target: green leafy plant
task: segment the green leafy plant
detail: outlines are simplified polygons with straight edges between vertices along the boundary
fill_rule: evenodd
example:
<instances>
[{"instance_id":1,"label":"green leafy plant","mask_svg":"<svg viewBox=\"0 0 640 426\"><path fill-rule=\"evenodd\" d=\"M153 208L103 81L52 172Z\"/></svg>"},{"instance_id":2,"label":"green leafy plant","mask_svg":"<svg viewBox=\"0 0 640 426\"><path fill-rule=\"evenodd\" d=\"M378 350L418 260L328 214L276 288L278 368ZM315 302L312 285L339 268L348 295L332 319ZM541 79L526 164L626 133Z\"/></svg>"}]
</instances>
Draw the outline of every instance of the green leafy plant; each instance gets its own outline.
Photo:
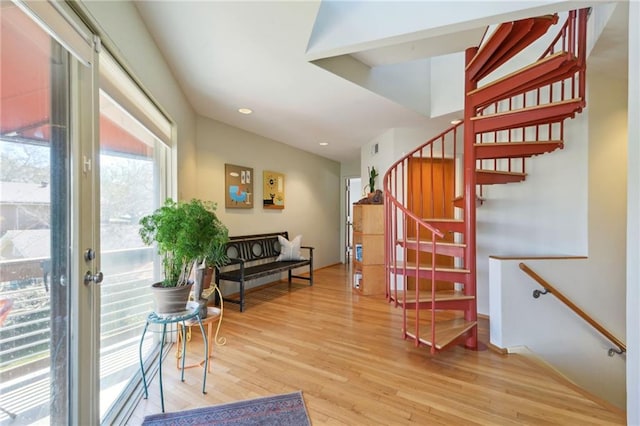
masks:
<instances>
[{"instance_id":1,"label":"green leafy plant","mask_svg":"<svg viewBox=\"0 0 640 426\"><path fill-rule=\"evenodd\" d=\"M187 285L189 277L196 262L205 262L210 266L221 265L228 261L225 248L228 241L228 230L215 214L216 203L194 199L188 202L176 202L168 198L162 207L158 208L151 214L141 218L139 222L141 226L139 233L144 243L150 245L156 242L158 251L162 258L164 274L163 286L168 287Z\"/></svg>"},{"instance_id":2,"label":"green leafy plant","mask_svg":"<svg viewBox=\"0 0 640 426\"><path fill-rule=\"evenodd\" d=\"M368 169L369 175L369 192L373 193L374 191L375 193L375 180L378 176L378 172L376 170L373 166Z\"/></svg>"}]
</instances>

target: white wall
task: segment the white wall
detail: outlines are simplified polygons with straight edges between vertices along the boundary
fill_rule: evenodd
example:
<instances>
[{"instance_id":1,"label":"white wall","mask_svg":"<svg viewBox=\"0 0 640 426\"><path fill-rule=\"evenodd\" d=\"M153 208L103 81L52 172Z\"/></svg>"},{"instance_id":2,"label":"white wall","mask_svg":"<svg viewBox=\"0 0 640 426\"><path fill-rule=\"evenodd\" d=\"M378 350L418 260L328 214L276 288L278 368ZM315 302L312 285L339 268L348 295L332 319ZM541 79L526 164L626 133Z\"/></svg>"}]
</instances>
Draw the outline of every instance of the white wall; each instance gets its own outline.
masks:
<instances>
[{"instance_id":1,"label":"white wall","mask_svg":"<svg viewBox=\"0 0 640 426\"><path fill-rule=\"evenodd\" d=\"M349 161L341 163L341 176L346 177L360 177L360 159Z\"/></svg>"},{"instance_id":2,"label":"white wall","mask_svg":"<svg viewBox=\"0 0 640 426\"><path fill-rule=\"evenodd\" d=\"M592 72L587 76L589 113L588 176L583 186L588 189L587 205L588 241L587 259L577 261L557 260L525 260L535 271L565 294L577 305L621 340L626 342L627 318L625 311L626 287L627 188L627 82L611 73L603 74ZM517 268L518 261L492 259L490 279L491 342L500 347L526 346L572 380L589 391L624 409L626 402L624 356L613 360L606 356L607 342L550 295L536 302L530 295L533 289L538 287ZM552 231L551 226L543 227L535 233L547 232L549 248L545 253L543 245L532 244L530 255L569 254L555 252L554 235L562 235L562 230ZM554 221L568 222L576 216L572 206L565 206L566 211L555 211L561 216ZM562 191L573 191L563 185L561 177L554 175L547 185L559 186ZM526 241L520 241L518 250L526 250ZM514 256L523 251L499 253ZM528 189L529 178L521 188ZM488 195L488 204L492 203L494 197ZM577 142L573 139L567 139L567 144ZM579 161L568 157L567 162Z\"/></svg>"},{"instance_id":3,"label":"white wall","mask_svg":"<svg viewBox=\"0 0 640 426\"><path fill-rule=\"evenodd\" d=\"M430 91L430 63L429 59L418 59L420 60L407 61L396 64L381 65L372 67L365 81L360 84L365 87L385 97L424 115L429 115L430 103L429 105Z\"/></svg>"},{"instance_id":4,"label":"white wall","mask_svg":"<svg viewBox=\"0 0 640 426\"><path fill-rule=\"evenodd\" d=\"M342 250L340 204L342 195L339 163L242 130L208 118L197 117L197 164L196 175L197 183L191 190L197 198L215 201L218 205L218 216L228 228L231 235L240 235L284 231L288 231L290 238L302 234L302 244L314 246L314 269L340 262L340 255ZM250 209L225 209L225 184L224 167L226 163L251 167L254 173L254 207ZM285 208L281 210L267 210L262 207L262 178L264 170L276 171L285 174ZM250 288L263 282L259 281L248 286Z\"/></svg>"},{"instance_id":5,"label":"white wall","mask_svg":"<svg viewBox=\"0 0 640 426\"><path fill-rule=\"evenodd\" d=\"M579 386L623 409L626 403L625 382L625 356L608 356L608 350L615 346L551 294L544 295L535 300L532 295L534 289L544 289L518 268L519 263L523 262L570 299L585 312L601 322L602 310L597 315L598 301L591 297L592 288L585 288L585 284L592 283L592 270L587 259L500 259L492 258L490 262L491 276L491 318L490 327L491 343L499 347L517 351L521 346L525 346ZM624 329L616 331L604 324L607 329L624 341Z\"/></svg>"},{"instance_id":6,"label":"white wall","mask_svg":"<svg viewBox=\"0 0 640 426\"><path fill-rule=\"evenodd\" d=\"M629 77L634 76L628 80L628 190L627 231L627 288L626 299L627 317L627 343L628 347L627 362L627 421L629 425L640 425L640 419L640 357L640 240L638 236L640 232L640 150L639 146L640 136L640 84L637 77L640 69L640 2L629 2Z\"/></svg>"},{"instance_id":7,"label":"white wall","mask_svg":"<svg viewBox=\"0 0 640 426\"><path fill-rule=\"evenodd\" d=\"M434 57L430 60L431 70L431 91L430 108L431 116L435 117L458 111L460 120L463 118L464 102L465 54L464 51L451 54Z\"/></svg>"},{"instance_id":8,"label":"white wall","mask_svg":"<svg viewBox=\"0 0 640 426\"><path fill-rule=\"evenodd\" d=\"M625 338L626 257L622 254L626 253L627 226L627 82L610 73L604 75L591 72L587 78L589 91L587 101L590 106L589 139L589 252L589 292L600 320L609 327L615 330L621 338Z\"/></svg>"},{"instance_id":9,"label":"white wall","mask_svg":"<svg viewBox=\"0 0 640 426\"><path fill-rule=\"evenodd\" d=\"M565 148L551 153L535 157L527 161L527 177L524 182L501 185L485 186L483 196L486 201L477 211L477 278L478 312L485 314L489 313L488 256L504 256L525 255L529 256L570 255L587 255L588 186L588 140L587 129L589 112L587 108L573 120L567 120L565 126Z\"/></svg>"},{"instance_id":10,"label":"white wall","mask_svg":"<svg viewBox=\"0 0 640 426\"><path fill-rule=\"evenodd\" d=\"M375 181L375 189L382 189L384 175L391 164L395 161L394 156L394 147L395 129L390 129L372 140L361 148L360 166L360 170L362 182L362 194L370 193L369 182L369 168L374 167L379 174ZM374 154L373 150L376 143L378 146L378 152Z\"/></svg>"},{"instance_id":11,"label":"white wall","mask_svg":"<svg viewBox=\"0 0 640 426\"><path fill-rule=\"evenodd\" d=\"M151 96L168 114L170 119L175 123L177 145L174 149L174 155L178 163L178 188L177 195L179 199L189 199L194 197L192 190L195 186L195 161L196 157L195 146L195 113L183 94L164 59L148 32L133 3L128 1L85 1L83 4L112 42L106 42L107 46L112 43L116 48L114 55L125 62L129 69Z\"/></svg>"}]
</instances>

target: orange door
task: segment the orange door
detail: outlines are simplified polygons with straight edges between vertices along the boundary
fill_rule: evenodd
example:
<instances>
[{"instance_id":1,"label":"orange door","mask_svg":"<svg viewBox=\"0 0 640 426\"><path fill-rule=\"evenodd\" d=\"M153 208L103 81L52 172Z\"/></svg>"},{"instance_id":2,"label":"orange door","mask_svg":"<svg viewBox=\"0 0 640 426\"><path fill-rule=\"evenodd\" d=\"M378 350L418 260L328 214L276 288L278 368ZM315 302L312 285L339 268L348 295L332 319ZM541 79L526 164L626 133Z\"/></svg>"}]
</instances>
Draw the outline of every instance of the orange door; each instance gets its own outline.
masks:
<instances>
[{"instance_id":1,"label":"orange door","mask_svg":"<svg viewBox=\"0 0 640 426\"><path fill-rule=\"evenodd\" d=\"M408 166L408 209L421 218L454 218L455 178L454 159L410 158ZM436 255L436 266L453 268L455 260L450 256ZM420 252L418 258L421 265L431 265L431 253ZM409 238L416 238L416 233L415 223L408 222L407 234ZM437 281L437 290L452 289L453 283L441 281ZM431 233L421 228L419 237L421 241L431 241ZM425 279L420 279L420 290L431 290L431 280ZM415 262L416 250L408 250L408 259L411 263ZM453 242L453 233L447 233L442 241ZM410 289L415 288L415 278L409 278L408 284Z\"/></svg>"}]
</instances>

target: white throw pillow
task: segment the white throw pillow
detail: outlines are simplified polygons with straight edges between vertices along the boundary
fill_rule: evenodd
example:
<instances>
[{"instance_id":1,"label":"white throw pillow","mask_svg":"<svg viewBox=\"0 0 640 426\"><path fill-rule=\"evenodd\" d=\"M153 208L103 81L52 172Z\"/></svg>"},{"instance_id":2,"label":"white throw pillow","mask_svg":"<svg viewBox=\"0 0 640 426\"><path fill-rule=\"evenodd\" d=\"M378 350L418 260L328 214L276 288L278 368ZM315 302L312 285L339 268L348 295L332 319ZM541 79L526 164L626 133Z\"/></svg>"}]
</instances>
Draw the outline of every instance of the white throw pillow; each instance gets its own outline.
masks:
<instances>
[{"instance_id":1,"label":"white throw pillow","mask_svg":"<svg viewBox=\"0 0 640 426\"><path fill-rule=\"evenodd\" d=\"M280 254L276 260L279 261L306 260L300 253L301 245L301 235L297 235L293 240L289 241L285 238L281 236L277 236L281 246Z\"/></svg>"}]
</instances>

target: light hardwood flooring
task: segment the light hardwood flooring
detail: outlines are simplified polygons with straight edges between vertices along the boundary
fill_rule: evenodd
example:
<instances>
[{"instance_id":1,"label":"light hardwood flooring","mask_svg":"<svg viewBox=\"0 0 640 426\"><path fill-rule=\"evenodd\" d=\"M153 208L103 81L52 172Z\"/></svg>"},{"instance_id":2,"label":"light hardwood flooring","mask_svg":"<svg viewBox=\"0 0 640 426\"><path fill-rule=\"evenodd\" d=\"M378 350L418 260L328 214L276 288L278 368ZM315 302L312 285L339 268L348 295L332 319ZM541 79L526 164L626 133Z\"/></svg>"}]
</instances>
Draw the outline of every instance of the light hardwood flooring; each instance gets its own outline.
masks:
<instances>
[{"instance_id":1,"label":"light hardwood flooring","mask_svg":"<svg viewBox=\"0 0 640 426\"><path fill-rule=\"evenodd\" d=\"M525 424L590 425L625 424L624 413L595 403L571 386L519 355L503 355L490 350L471 351L458 346L431 356L427 347L417 347L401 338L401 310L386 302L383 296L358 296L351 292L348 266L338 265L316 271L314 286L294 284L290 292L285 282L248 294L245 313L239 313L237 305L226 304L221 333L228 343L214 348L213 371L207 378L207 395L201 394L202 368L186 369L184 383L180 382L173 349L164 363L163 379L166 411L176 411L301 390L313 425L382 425L418 424L423 425L518 425ZM150 398L140 402L128 424L140 424L145 415L161 412L157 376L150 383ZM194 338L187 350L191 363L204 353L199 333L194 329ZM480 339L486 343L488 326L485 320L480 329Z\"/></svg>"}]
</instances>

